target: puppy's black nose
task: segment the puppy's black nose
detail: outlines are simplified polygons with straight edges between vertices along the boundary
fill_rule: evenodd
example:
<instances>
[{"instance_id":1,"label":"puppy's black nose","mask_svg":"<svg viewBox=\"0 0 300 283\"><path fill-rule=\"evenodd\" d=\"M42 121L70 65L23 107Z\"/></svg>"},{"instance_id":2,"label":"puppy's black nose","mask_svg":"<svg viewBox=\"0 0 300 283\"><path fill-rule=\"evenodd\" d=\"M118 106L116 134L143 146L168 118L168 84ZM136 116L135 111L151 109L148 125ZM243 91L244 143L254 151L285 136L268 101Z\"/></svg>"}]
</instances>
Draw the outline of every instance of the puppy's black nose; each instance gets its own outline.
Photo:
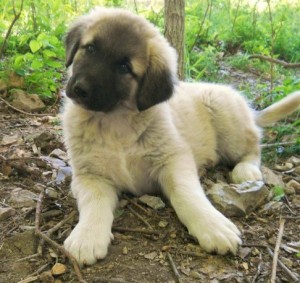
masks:
<instances>
[{"instance_id":1,"label":"puppy's black nose","mask_svg":"<svg viewBox=\"0 0 300 283\"><path fill-rule=\"evenodd\" d=\"M86 98L88 96L88 92L86 87L81 83L76 83L73 87L73 91L75 95L81 98Z\"/></svg>"}]
</instances>

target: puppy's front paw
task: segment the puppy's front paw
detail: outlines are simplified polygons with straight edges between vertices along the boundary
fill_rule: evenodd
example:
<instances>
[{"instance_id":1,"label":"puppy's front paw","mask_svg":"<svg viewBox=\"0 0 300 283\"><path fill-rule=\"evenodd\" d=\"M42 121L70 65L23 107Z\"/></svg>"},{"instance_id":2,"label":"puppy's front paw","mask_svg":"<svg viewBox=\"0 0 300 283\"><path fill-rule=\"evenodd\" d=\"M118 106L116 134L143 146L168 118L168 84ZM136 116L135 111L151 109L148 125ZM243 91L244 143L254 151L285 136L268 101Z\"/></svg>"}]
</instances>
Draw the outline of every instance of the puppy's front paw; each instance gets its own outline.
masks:
<instances>
[{"instance_id":1,"label":"puppy's front paw","mask_svg":"<svg viewBox=\"0 0 300 283\"><path fill-rule=\"evenodd\" d=\"M229 252L236 254L238 247L242 242L240 238L240 232L236 226L228 219L218 211L213 208L207 217L203 217L193 223L191 228L189 229L189 233L198 239L200 245L205 251L210 252L216 252L223 255Z\"/></svg>"},{"instance_id":2,"label":"puppy's front paw","mask_svg":"<svg viewBox=\"0 0 300 283\"><path fill-rule=\"evenodd\" d=\"M238 163L234 168L231 174L231 178L233 183L237 184L242 183L246 181L259 181L263 179L262 174L258 166L255 165L248 162L240 162L242 163Z\"/></svg>"},{"instance_id":3,"label":"puppy's front paw","mask_svg":"<svg viewBox=\"0 0 300 283\"><path fill-rule=\"evenodd\" d=\"M101 227L94 227L91 225L84 225L79 223L74 229L64 243L65 249L69 251L76 259L80 265L90 265L95 263L99 259L104 258L107 254L108 247L113 236L110 230L101 229Z\"/></svg>"}]
</instances>

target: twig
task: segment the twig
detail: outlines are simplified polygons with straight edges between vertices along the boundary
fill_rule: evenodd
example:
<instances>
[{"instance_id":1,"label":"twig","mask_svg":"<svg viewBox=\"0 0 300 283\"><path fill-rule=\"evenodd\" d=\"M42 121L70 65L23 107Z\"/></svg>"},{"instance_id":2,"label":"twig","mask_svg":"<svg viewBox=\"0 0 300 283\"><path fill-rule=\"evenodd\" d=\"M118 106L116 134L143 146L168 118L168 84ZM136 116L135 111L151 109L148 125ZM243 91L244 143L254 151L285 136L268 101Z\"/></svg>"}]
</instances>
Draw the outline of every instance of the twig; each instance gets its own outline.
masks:
<instances>
[{"instance_id":1,"label":"twig","mask_svg":"<svg viewBox=\"0 0 300 283\"><path fill-rule=\"evenodd\" d=\"M266 148L275 147L279 146L292 145L297 143L296 139L294 142L285 142L277 143L267 144L263 144L259 145L262 147L260 148Z\"/></svg>"},{"instance_id":2,"label":"twig","mask_svg":"<svg viewBox=\"0 0 300 283\"><path fill-rule=\"evenodd\" d=\"M30 277L29 277L23 280L16 282L19 283L29 283L35 281L39 279L39 276L32 276Z\"/></svg>"},{"instance_id":3,"label":"twig","mask_svg":"<svg viewBox=\"0 0 300 283\"><path fill-rule=\"evenodd\" d=\"M31 276L29 277L37 275L47 268L50 264L51 263L47 263L42 266L37 270L28 276Z\"/></svg>"},{"instance_id":4,"label":"twig","mask_svg":"<svg viewBox=\"0 0 300 283\"><path fill-rule=\"evenodd\" d=\"M150 215L149 211L134 201L127 196L125 194L123 197L132 204L141 210L146 214L148 215L146 216L150 216Z\"/></svg>"},{"instance_id":5,"label":"twig","mask_svg":"<svg viewBox=\"0 0 300 283\"><path fill-rule=\"evenodd\" d=\"M284 229L285 219L280 219L280 225L278 234L274 251L274 254L272 266L271 279L271 283L275 283L276 277L277 266L278 258L279 251L281 242Z\"/></svg>"},{"instance_id":6,"label":"twig","mask_svg":"<svg viewBox=\"0 0 300 283\"><path fill-rule=\"evenodd\" d=\"M166 253L170 264L173 272L176 278L176 281L179 283L181 282L180 277L180 275L175 264L171 255L168 251L167 253Z\"/></svg>"},{"instance_id":7,"label":"twig","mask_svg":"<svg viewBox=\"0 0 300 283\"><path fill-rule=\"evenodd\" d=\"M120 232L131 232L138 233L149 234L160 235L160 232L155 230L136 229L129 228L117 227L113 226L112 229L113 231Z\"/></svg>"},{"instance_id":8,"label":"twig","mask_svg":"<svg viewBox=\"0 0 300 283\"><path fill-rule=\"evenodd\" d=\"M24 261L28 259L35 258L33 257L38 257L39 255L39 253L35 253L37 254L33 254L17 260L15 261L18 262Z\"/></svg>"},{"instance_id":9,"label":"twig","mask_svg":"<svg viewBox=\"0 0 300 283\"><path fill-rule=\"evenodd\" d=\"M138 213L134 210L133 209L132 207L128 206L128 208L132 214L133 214L139 219L151 230L153 230L153 227L149 224L147 220L146 220Z\"/></svg>"},{"instance_id":10,"label":"twig","mask_svg":"<svg viewBox=\"0 0 300 283\"><path fill-rule=\"evenodd\" d=\"M203 257L203 254L195 252L189 251L180 251L177 253L184 255L186 255L194 257Z\"/></svg>"},{"instance_id":11,"label":"twig","mask_svg":"<svg viewBox=\"0 0 300 283\"><path fill-rule=\"evenodd\" d=\"M119 278L110 278L100 277L96 277L95 279L94 277L92 282L95 283L125 283L128 281L123 280L125 279Z\"/></svg>"},{"instance_id":12,"label":"twig","mask_svg":"<svg viewBox=\"0 0 300 283\"><path fill-rule=\"evenodd\" d=\"M262 55L256 54L252 54L254 55L249 56L249 59L257 59L264 60L269 62L274 63L281 65L285 68L298 68L300 67L300 63L288 63L284 61L277 59L269 57Z\"/></svg>"},{"instance_id":13,"label":"twig","mask_svg":"<svg viewBox=\"0 0 300 283\"><path fill-rule=\"evenodd\" d=\"M59 251L64 255L69 258L73 266L75 272L79 281L79 282L83 283L87 282L83 279L81 272L80 273L80 268L75 258L66 250L61 246L52 240L40 230L40 222L42 206L43 196L44 198L44 192L41 192L38 198L37 204L36 207L35 230L36 235L37 235L49 244L54 248Z\"/></svg>"},{"instance_id":14,"label":"twig","mask_svg":"<svg viewBox=\"0 0 300 283\"><path fill-rule=\"evenodd\" d=\"M299 282L299 280L298 276L293 273L293 272L289 270L287 266L281 261L278 258L278 264L289 278L293 281L291 282ZM269 247L266 247L266 248L268 252L271 257L274 257L274 253L272 251Z\"/></svg>"},{"instance_id":15,"label":"twig","mask_svg":"<svg viewBox=\"0 0 300 283\"><path fill-rule=\"evenodd\" d=\"M261 272L261 267L263 262L262 260L262 256L260 252L259 257L260 260L259 263L257 267L257 271L255 275L252 280L252 283L255 283L256 281L256 280L260 274Z\"/></svg>"},{"instance_id":16,"label":"twig","mask_svg":"<svg viewBox=\"0 0 300 283\"><path fill-rule=\"evenodd\" d=\"M46 233L48 237L49 237L63 225L75 216L77 212L76 211L72 211L67 218L64 219L58 223L50 229Z\"/></svg>"},{"instance_id":17,"label":"twig","mask_svg":"<svg viewBox=\"0 0 300 283\"><path fill-rule=\"evenodd\" d=\"M0 96L0 100L6 104L7 106L20 113L31 116L37 116L41 117L50 116L56 116L56 114L48 113L41 114L39 113L30 113L17 108L12 105L4 99L1 97Z\"/></svg>"}]
</instances>

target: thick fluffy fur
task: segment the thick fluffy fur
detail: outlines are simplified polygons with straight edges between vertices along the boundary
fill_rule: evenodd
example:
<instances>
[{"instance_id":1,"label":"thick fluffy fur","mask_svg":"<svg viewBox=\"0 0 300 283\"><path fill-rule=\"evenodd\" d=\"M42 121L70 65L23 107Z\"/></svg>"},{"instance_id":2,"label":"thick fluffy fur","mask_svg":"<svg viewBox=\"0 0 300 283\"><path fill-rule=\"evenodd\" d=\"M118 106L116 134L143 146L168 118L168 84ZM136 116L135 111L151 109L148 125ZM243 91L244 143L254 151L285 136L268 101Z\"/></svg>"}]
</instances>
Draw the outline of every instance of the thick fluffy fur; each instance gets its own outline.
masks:
<instances>
[{"instance_id":1,"label":"thick fluffy fur","mask_svg":"<svg viewBox=\"0 0 300 283\"><path fill-rule=\"evenodd\" d=\"M252 111L240 94L228 86L212 84L176 82L176 55L174 51L154 26L141 17L119 9L105 9L99 8L77 20L70 30L66 39L67 53L67 65L71 67L71 75L67 88L67 99L63 116L63 122L65 141L73 170L72 191L77 200L80 214L79 222L65 242L65 247L82 264L92 264L98 259L105 257L112 237L111 228L113 221L113 212L118 202L118 194L125 190L137 195L160 191L169 199L179 218L204 249L209 252L215 251L222 255L228 252L235 253L241 241L239 231L233 223L213 207L203 192L197 173L199 169L222 162L233 166L232 179L236 182L261 180L259 139L260 130L257 124L264 126L300 107L300 92L259 113Z\"/></svg>"}]
</instances>

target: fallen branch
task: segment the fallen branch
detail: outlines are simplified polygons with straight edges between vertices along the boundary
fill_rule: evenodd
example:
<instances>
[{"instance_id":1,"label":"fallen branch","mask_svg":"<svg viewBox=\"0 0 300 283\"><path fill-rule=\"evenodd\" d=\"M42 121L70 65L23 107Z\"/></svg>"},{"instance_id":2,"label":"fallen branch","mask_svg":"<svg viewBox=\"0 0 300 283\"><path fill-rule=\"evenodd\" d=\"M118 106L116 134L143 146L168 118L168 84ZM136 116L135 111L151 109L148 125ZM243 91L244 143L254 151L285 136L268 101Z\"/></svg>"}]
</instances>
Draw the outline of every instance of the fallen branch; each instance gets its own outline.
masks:
<instances>
[{"instance_id":1,"label":"fallen branch","mask_svg":"<svg viewBox=\"0 0 300 283\"><path fill-rule=\"evenodd\" d=\"M262 256L260 252L259 257L259 263L257 267L257 271L255 275L252 279L252 283L255 283L256 281L256 280L260 274L261 273L261 269L263 261L262 260Z\"/></svg>"},{"instance_id":2,"label":"fallen branch","mask_svg":"<svg viewBox=\"0 0 300 283\"><path fill-rule=\"evenodd\" d=\"M296 274L289 270L289 269L282 261L278 259L277 261L279 266L280 266L287 276L293 281L290 282L298 282L299 280L298 276ZM242 247L253 247L262 248L266 249L269 254L273 259L274 255L274 254L272 250L269 246L261 244L249 244L245 243L247 244L242 244Z\"/></svg>"},{"instance_id":3,"label":"fallen branch","mask_svg":"<svg viewBox=\"0 0 300 283\"><path fill-rule=\"evenodd\" d=\"M36 116L40 117L51 116L56 116L56 114L49 113L45 114L35 113L30 113L17 108L12 105L4 99L1 97L0 96L0 100L6 104L7 106L20 113L30 116Z\"/></svg>"},{"instance_id":4,"label":"fallen branch","mask_svg":"<svg viewBox=\"0 0 300 283\"><path fill-rule=\"evenodd\" d=\"M113 231L118 232L131 232L138 233L149 234L160 235L160 232L155 230L136 229L129 228L117 227L113 226L112 229Z\"/></svg>"},{"instance_id":5,"label":"fallen branch","mask_svg":"<svg viewBox=\"0 0 300 283\"><path fill-rule=\"evenodd\" d=\"M151 230L153 230L153 227L149 224L147 220L143 218L140 214L135 211L132 207L128 206L128 208L133 215L134 215L139 219Z\"/></svg>"},{"instance_id":6,"label":"fallen branch","mask_svg":"<svg viewBox=\"0 0 300 283\"><path fill-rule=\"evenodd\" d=\"M176 278L176 281L180 283L181 282L180 277L181 277L174 262L172 257L170 253L168 252L166 253L170 264L173 272Z\"/></svg>"},{"instance_id":7,"label":"fallen branch","mask_svg":"<svg viewBox=\"0 0 300 283\"><path fill-rule=\"evenodd\" d=\"M291 271L289 269L283 262L278 259L278 264L289 278L291 279L291 282L299 282L299 279L297 275L296 275ZM274 253L272 251L268 246L267 249L267 250L270 256L273 257L274 257Z\"/></svg>"},{"instance_id":8,"label":"fallen branch","mask_svg":"<svg viewBox=\"0 0 300 283\"><path fill-rule=\"evenodd\" d=\"M297 143L297 141L293 141L295 142L286 142L276 143L266 144L262 144L260 145L262 149L263 148L267 148L281 146L289 145L293 145Z\"/></svg>"},{"instance_id":9,"label":"fallen branch","mask_svg":"<svg viewBox=\"0 0 300 283\"><path fill-rule=\"evenodd\" d=\"M269 62L274 63L281 65L285 68L298 68L300 67L300 63L288 63L284 61L277 59L269 57L262 55L256 54L252 54L254 55L249 56L249 59L257 59L264 60Z\"/></svg>"},{"instance_id":10,"label":"fallen branch","mask_svg":"<svg viewBox=\"0 0 300 283\"><path fill-rule=\"evenodd\" d=\"M132 204L141 210L148 216L150 216L150 215L149 211L140 205L136 202L129 198L128 196L124 195L123 197Z\"/></svg>"},{"instance_id":11,"label":"fallen branch","mask_svg":"<svg viewBox=\"0 0 300 283\"><path fill-rule=\"evenodd\" d=\"M51 239L45 234L40 230L40 222L42 206L43 196L44 198L44 192L41 192L38 198L37 204L36 207L35 230L36 235L43 239L43 240L49 244L55 249L59 251L69 259L73 266L75 272L77 276L79 282L83 283L87 282L84 280L80 271L80 268L75 258L66 250L61 246Z\"/></svg>"},{"instance_id":12,"label":"fallen branch","mask_svg":"<svg viewBox=\"0 0 300 283\"><path fill-rule=\"evenodd\" d=\"M282 237L284 229L285 219L280 219L280 225L278 234L274 251L273 261L272 266L271 279L271 283L275 283L276 279L276 273L277 269L278 257L280 246L282 239Z\"/></svg>"}]
</instances>

